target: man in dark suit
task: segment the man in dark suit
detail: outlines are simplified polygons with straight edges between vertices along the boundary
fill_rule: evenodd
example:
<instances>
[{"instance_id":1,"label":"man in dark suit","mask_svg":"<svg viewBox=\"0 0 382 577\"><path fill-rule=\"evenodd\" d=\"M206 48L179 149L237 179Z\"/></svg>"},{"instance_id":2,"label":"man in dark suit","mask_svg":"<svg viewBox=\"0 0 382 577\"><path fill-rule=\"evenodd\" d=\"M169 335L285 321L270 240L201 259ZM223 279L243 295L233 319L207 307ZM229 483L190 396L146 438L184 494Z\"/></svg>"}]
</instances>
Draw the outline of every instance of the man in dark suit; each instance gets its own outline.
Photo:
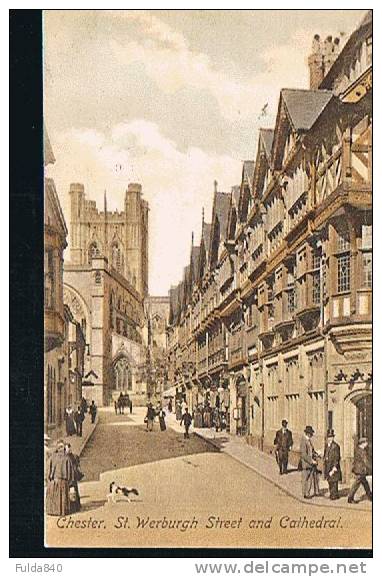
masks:
<instances>
[{"instance_id":1,"label":"man in dark suit","mask_svg":"<svg viewBox=\"0 0 382 577\"><path fill-rule=\"evenodd\" d=\"M324 476L328 483L329 487L330 499L335 500L339 498L338 489L338 484L342 479L342 474L340 464L341 455L340 454L340 447L334 440L335 434L332 428L327 431L327 441L324 452Z\"/></svg>"},{"instance_id":2,"label":"man in dark suit","mask_svg":"<svg viewBox=\"0 0 382 577\"><path fill-rule=\"evenodd\" d=\"M192 416L189 412L187 407L185 407L185 411L183 415L182 416L180 424L184 423L185 429L184 438L189 438L189 429L191 425L192 421Z\"/></svg>"},{"instance_id":3,"label":"man in dark suit","mask_svg":"<svg viewBox=\"0 0 382 577\"><path fill-rule=\"evenodd\" d=\"M82 437L82 430L84 417L84 413L82 411L80 406L79 405L77 410L74 414L74 419L76 427L76 431L77 435L78 436Z\"/></svg>"},{"instance_id":4,"label":"man in dark suit","mask_svg":"<svg viewBox=\"0 0 382 577\"><path fill-rule=\"evenodd\" d=\"M287 428L288 422L284 419L281 424L283 426L277 432L274 440L274 444L276 447L276 457L279 467L280 475L287 473L289 452L293 445L293 439L291 431Z\"/></svg>"},{"instance_id":5,"label":"man in dark suit","mask_svg":"<svg viewBox=\"0 0 382 577\"><path fill-rule=\"evenodd\" d=\"M348 500L349 503L358 503L354 499L356 493L361 484L364 487L367 497L371 502L372 498L372 493L366 477L371 474L372 470L371 464L367 449L368 445L368 439L363 437L358 440L358 445L355 451L353 466L352 471L355 476L355 480L349 491Z\"/></svg>"}]
</instances>

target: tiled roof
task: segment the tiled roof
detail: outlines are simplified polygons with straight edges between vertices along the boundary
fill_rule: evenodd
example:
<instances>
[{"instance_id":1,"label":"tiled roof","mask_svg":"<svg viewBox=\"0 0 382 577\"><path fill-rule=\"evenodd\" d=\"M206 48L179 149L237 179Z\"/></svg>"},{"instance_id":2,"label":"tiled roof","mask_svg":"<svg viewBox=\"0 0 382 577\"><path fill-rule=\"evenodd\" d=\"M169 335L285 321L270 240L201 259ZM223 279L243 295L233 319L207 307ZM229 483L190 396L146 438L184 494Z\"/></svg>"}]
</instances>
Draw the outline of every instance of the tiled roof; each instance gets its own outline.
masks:
<instances>
[{"instance_id":1,"label":"tiled roof","mask_svg":"<svg viewBox=\"0 0 382 577\"><path fill-rule=\"evenodd\" d=\"M355 54L363 40L369 36L372 32L372 21L373 17L372 10L368 10L360 23L350 36L342 50L324 78L319 88L332 88L335 83L335 80L341 75L341 71L351 66Z\"/></svg>"},{"instance_id":2,"label":"tiled roof","mask_svg":"<svg viewBox=\"0 0 382 577\"><path fill-rule=\"evenodd\" d=\"M227 234L229 214L231 203L231 193L216 192L215 195L215 213L219 221L220 227L220 233L221 239L225 239Z\"/></svg>"},{"instance_id":3,"label":"tiled roof","mask_svg":"<svg viewBox=\"0 0 382 577\"><path fill-rule=\"evenodd\" d=\"M333 96L332 91L322 90L283 89L281 93L292 123L294 127L297 131L308 131L324 109Z\"/></svg>"},{"instance_id":4,"label":"tiled roof","mask_svg":"<svg viewBox=\"0 0 382 577\"><path fill-rule=\"evenodd\" d=\"M48 133L44 123L43 132L44 156L44 165L46 166L49 164L53 164L55 161L55 159L53 151L49 138Z\"/></svg>"},{"instance_id":5,"label":"tiled roof","mask_svg":"<svg viewBox=\"0 0 382 577\"><path fill-rule=\"evenodd\" d=\"M240 196L240 186L236 185L231 188L231 191L232 195L234 202L237 208L239 202Z\"/></svg>"},{"instance_id":6,"label":"tiled roof","mask_svg":"<svg viewBox=\"0 0 382 577\"><path fill-rule=\"evenodd\" d=\"M372 10L368 10L366 14L363 19L362 19L359 27L360 27L371 24L373 16L372 15Z\"/></svg>"},{"instance_id":7,"label":"tiled roof","mask_svg":"<svg viewBox=\"0 0 382 577\"><path fill-rule=\"evenodd\" d=\"M272 129L267 129L261 128L259 132L263 143L264 145L265 152L268 158L272 157L271 156L272 146L274 134L274 130Z\"/></svg>"},{"instance_id":8,"label":"tiled roof","mask_svg":"<svg viewBox=\"0 0 382 577\"><path fill-rule=\"evenodd\" d=\"M211 228L211 224L203 222L202 233L202 239L204 242L205 248L208 253L210 246L210 238Z\"/></svg>"},{"instance_id":9,"label":"tiled roof","mask_svg":"<svg viewBox=\"0 0 382 577\"><path fill-rule=\"evenodd\" d=\"M244 174L246 178L251 189L252 189L253 178L255 165L255 162L251 160L251 161L248 160L243 162L243 168Z\"/></svg>"},{"instance_id":10,"label":"tiled roof","mask_svg":"<svg viewBox=\"0 0 382 577\"><path fill-rule=\"evenodd\" d=\"M199 260L200 248L199 246L194 246L192 247L191 256L191 263L193 275L194 280L197 277Z\"/></svg>"}]
</instances>

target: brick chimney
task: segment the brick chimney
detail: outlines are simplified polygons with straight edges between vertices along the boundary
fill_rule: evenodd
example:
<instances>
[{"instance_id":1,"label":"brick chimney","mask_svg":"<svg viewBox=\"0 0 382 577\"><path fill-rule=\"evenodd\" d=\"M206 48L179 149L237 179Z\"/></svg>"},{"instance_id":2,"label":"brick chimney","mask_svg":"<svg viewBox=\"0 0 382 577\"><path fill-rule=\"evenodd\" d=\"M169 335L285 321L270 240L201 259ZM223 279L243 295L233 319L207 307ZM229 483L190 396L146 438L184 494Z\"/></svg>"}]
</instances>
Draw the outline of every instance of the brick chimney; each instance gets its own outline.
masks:
<instances>
[{"instance_id":1,"label":"brick chimney","mask_svg":"<svg viewBox=\"0 0 382 577\"><path fill-rule=\"evenodd\" d=\"M308 58L308 63L310 74L310 89L314 90L318 88L322 81L324 77L323 45L318 34L316 34L313 39L311 53Z\"/></svg>"},{"instance_id":2,"label":"brick chimney","mask_svg":"<svg viewBox=\"0 0 382 577\"><path fill-rule=\"evenodd\" d=\"M339 46L340 40L337 36L333 42L332 36L328 36L324 43L323 55L324 71L324 77L327 74L336 59L337 59L339 51Z\"/></svg>"},{"instance_id":3,"label":"brick chimney","mask_svg":"<svg viewBox=\"0 0 382 577\"><path fill-rule=\"evenodd\" d=\"M317 33L313 39L311 53L308 58L308 62L310 74L310 90L318 89L324 78L337 58L339 53L339 49L340 39L337 37L333 39L330 35L323 41L321 41L320 37Z\"/></svg>"}]
</instances>

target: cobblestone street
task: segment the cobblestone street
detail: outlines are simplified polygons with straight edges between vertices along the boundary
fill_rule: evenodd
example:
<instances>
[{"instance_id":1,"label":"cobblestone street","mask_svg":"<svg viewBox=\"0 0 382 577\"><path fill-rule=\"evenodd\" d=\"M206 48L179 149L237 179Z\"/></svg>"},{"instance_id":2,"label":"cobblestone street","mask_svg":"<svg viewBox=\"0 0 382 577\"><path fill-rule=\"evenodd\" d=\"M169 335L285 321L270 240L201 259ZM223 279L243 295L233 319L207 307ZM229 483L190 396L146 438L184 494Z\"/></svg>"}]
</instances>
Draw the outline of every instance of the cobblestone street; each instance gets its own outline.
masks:
<instances>
[{"instance_id":1,"label":"cobblestone street","mask_svg":"<svg viewBox=\"0 0 382 577\"><path fill-rule=\"evenodd\" d=\"M100 410L98 425L81 457L81 465L85 476L80 485L82 511L67 518L47 517L47 541L50 545L99 547L104 546L161 546L206 546L253 547L323 547L353 547L354 531L359 537L359 547L369 547L371 540L370 520L371 512L303 504L287 494L249 468L195 435L186 441L181 433L169 428L161 433L157 421L151 434L145 430L143 409L136 409L133 415L116 415L110 410ZM118 497L118 503L107 503L108 486L112 480L120 485L138 488L139 494L128 501L123 497ZM296 472L296 484L301 481Z\"/></svg>"}]
</instances>

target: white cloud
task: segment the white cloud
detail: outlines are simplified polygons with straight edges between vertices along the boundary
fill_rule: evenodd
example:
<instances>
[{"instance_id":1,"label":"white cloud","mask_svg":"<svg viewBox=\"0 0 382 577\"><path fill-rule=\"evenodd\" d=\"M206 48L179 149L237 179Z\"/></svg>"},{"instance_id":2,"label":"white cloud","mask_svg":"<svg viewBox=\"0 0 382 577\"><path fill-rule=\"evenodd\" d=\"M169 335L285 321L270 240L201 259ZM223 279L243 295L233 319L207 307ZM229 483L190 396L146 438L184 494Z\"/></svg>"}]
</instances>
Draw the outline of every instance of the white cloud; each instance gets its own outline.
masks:
<instances>
[{"instance_id":1,"label":"white cloud","mask_svg":"<svg viewBox=\"0 0 382 577\"><path fill-rule=\"evenodd\" d=\"M234 78L214 68L210 59L206 54L191 50L185 37L152 14L140 11L122 13L124 18L132 20L140 26L140 30L133 41L128 39L124 40L110 39L110 45L115 56L122 65L127 66L131 63L138 62L142 64L146 73L165 94L173 94L187 87L200 90L207 90L216 99L222 116L229 121L234 121L240 117L245 119L257 117L263 105L268 101L269 105L270 120L274 120L277 108L280 87L308 87L308 72L307 59L311 46L313 35L318 32L324 37L328 30L318 30L316 23L295 30L284 44L276 43L253 56L265 65L265 71L248 73L248 77L244 80Z\"/></svg>"},{"instance_id":2,"label":"white cloud","mask_svg":"<svg viewBox=\"0 0 382 577\"><path fill-rule=\"evenodd\" d=\"M103 207L103 191L107 189L109 210L123 209L124 195L128 182L137 181L142 183L144 195L150 206L150 290L154 293L166 293L170 285L180 279L189 252L192 229L196 234L196 242L200 233L202 205L206 210L206 220L211 213L213 184L215 177L219 182L219 189L229 191L231 186L239 182L241 171L240 163L226 155L211 154L194 147L181 152L174 142L162 135L157 125L141 118L115 125L108 135L94 130L75 129L50 135L57 162L49 168L49 175L54 178L68 225L70 215L68 190L71 182L84 182L87 197L96 200L99 208Z\"/></svg>"}]
</instances>

